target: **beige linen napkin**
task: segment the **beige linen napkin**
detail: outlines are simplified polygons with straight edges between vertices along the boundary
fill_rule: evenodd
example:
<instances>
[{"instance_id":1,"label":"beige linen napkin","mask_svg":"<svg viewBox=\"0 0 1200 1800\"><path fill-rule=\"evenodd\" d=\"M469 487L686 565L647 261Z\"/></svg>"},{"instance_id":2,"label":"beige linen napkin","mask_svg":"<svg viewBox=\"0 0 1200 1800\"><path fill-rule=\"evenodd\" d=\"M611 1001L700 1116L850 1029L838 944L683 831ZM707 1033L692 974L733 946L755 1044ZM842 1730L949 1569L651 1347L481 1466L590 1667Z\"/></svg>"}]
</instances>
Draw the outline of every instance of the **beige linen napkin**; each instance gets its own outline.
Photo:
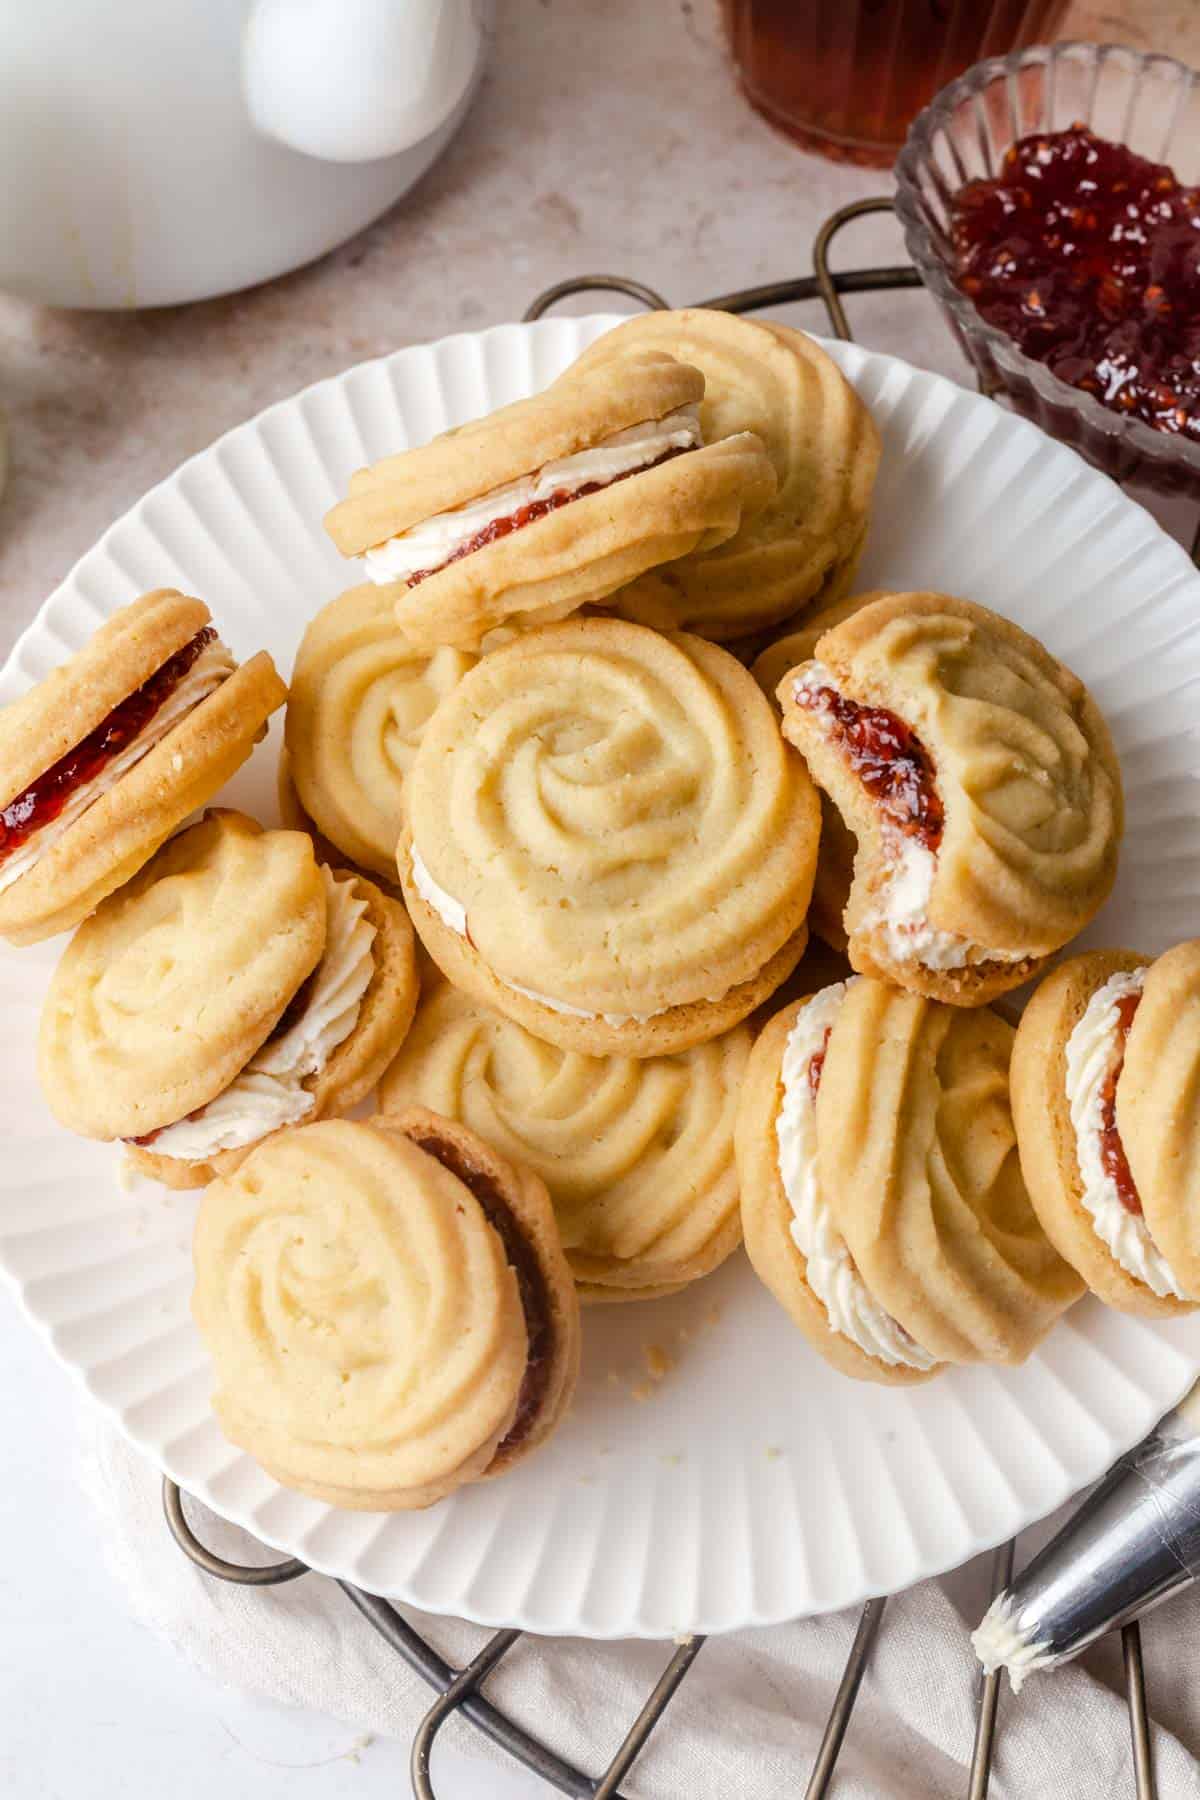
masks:
<instances>
[{"instance_id":1,"label":"beige linen napkin","mask_svg":"<svg viewBox=\"0 0 1200 1800\"><path fill-rule=\"evenodd\" d=\"M431 1694L359 1616L334 1583L313 1574L276 1589L244 1590L203 1577L177 1550L162 1520L158 1472L96 1414L85 1456L85 1481L101 1518L100 1536L134 1614L215 1679L295 1705L322 1709L365 1731L408 1739ZM622 1791L641 1800L795 1800L804 1787L858 1619L852 1612L709 1640ZM963 1800L974 1729L976 1665L966 1635L987 1605L987 1558L950 1577L925 1583L890 1601L839 1766L835 1800ZM1119 1647L1107 1641L1083 1663L1029 1680L1018 1700L1002 1694L992 1800L1085 1800L1133 1793L1128 1723L1121 1697ZM522 1639L487 1683L487 1695L592 1774L602 1769L657 1678L674 1646L631 1642L608 1644ZM1163 1800L1200 1794L1200 1765L1184 1744L1200 1742L1200 1698L1194 1691L1192 1647L1200 1630L1200 1592L1190 1591L1148 1620L1144 1635L1158 1777ZM408 1611L406 1616L451 1662L467 1661L489 1635L478 1627ZM189 1513L206 1544L232 1560L263 1560L244 1533L194 1506ZM464 1746L482 1752L486 1741L458 1721L447 1729ZM1050 1522L1021 1539L1022 1557L1047 1536Z\"/></svg>"}]
</instances>

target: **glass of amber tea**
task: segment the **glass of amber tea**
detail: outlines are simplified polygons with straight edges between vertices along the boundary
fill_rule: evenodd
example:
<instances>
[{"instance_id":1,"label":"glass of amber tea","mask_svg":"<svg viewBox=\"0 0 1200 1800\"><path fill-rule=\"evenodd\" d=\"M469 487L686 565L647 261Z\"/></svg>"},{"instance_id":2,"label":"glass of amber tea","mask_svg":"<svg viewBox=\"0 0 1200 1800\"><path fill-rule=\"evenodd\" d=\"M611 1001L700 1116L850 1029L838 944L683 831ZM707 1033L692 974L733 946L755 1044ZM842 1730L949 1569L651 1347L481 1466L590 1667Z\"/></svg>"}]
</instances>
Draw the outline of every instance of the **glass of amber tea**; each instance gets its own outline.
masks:
<instances>
[{"instance_id":1,"label":"glass of amber tea","mask_svg":"<svg viewBox=\"0 0 1200 1800\"><path fill-rule=\"evenodd\" d=\"M798 144L838 160L883 167L891 164L903 142L909 122L946 83L978 61L1054 37L1068 0L722 0L730 48L742 87L753 105Z\"/></svg>"}]
</instances>

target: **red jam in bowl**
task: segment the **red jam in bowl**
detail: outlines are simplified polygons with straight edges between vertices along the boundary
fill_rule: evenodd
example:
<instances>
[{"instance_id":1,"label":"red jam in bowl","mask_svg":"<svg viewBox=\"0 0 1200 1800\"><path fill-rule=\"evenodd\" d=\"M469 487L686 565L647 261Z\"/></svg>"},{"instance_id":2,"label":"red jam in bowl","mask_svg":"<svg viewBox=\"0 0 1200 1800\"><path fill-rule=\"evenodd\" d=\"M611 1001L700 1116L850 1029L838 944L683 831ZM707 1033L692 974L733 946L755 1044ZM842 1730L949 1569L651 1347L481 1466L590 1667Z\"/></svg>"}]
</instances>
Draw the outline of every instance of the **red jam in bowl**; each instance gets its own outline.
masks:
<instances>
[{"instance_id":1,"label":"red jam in bowl","mask_svg":"<svg viewBox=\"0 0 1200 1800\"><path fill-rule=\"evenodd\" d=\"M208 645L216 640L216 629L205 627L160 667L142 686L120 702L92 732L63 756L0 811L0 865L36 832L61 814L72 794L101 774L110 761L129 746L158 711Z\"/></svg>"},{"instance_id":2,"label":"red jam in bowl","mask_svg":"<svg viewBox=\"0 0 1200 1800\"><path fill-rule=\"evenodd\" d=\"M903 720L887 709L863 705L829 687L796 685L795 702L828 716L831 732L860 781L893 827L935 852L941 844L945 812L936 788L934 763L922 741Z\"/></svg>"},{"instance_id":3,"label":"red jam in bowl","mask_svg":"<svg viewBox=\"0 0 1200 1800\"><path fill-rule=\"evenodd\" d=\"M1115 412L1141 420L1158 430L1200 440L1200 189L1182 186L1172 171L1076 125L1065 131L1027 136L1005 151L998 178L971 180L952 197L950 217L955 279L987 323L1006 333L1027 356L1046 365L1060 380L1090 393Z\"/></svg>"}]
</instances>

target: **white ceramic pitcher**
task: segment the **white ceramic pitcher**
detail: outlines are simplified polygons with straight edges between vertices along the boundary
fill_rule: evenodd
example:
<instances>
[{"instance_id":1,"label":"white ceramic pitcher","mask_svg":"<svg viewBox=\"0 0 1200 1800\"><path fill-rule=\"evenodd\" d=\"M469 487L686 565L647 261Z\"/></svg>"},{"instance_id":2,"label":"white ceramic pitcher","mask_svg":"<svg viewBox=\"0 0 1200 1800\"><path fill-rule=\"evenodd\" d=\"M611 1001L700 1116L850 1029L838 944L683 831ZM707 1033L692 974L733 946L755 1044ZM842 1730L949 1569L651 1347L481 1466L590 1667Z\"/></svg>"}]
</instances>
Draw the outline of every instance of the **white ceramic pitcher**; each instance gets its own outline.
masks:
<instances>
[{"instance_id":1,"label":"white ceramic pitcher","mask_svg":"<svg viewBox=\"0 0 1200 1800\"><path fill-rule=\"evenodd\" d=\"M355 232L404 194L440 152L464 115L483 64L491 21L491 0L23 0L0 9L0 290L67 307L125 308L183 302L247 286L307 262Z\"/></svg>"}]
</instances>

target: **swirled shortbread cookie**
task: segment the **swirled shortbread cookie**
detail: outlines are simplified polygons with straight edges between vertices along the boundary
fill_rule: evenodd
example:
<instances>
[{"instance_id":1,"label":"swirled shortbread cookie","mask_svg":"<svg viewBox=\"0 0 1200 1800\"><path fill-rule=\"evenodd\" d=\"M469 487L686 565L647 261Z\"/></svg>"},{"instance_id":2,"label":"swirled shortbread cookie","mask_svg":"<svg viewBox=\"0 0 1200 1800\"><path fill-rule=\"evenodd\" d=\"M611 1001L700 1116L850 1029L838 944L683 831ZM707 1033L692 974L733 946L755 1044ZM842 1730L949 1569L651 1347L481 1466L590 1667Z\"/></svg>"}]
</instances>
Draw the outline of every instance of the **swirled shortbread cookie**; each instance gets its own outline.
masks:
<instances>
[{"instance_id":1,"label":"swirled shortbread cookie","mask_svg":"<svg viewBox=\"0 0 1200 1800\"><path fill-rule=\"evenodd\" d=\"M444 984L422 1001L414 1027L380 1086L380 1106L387 1113L417 1102L467 1125L506 1156L536 1172L548 1186L566 1256L583 1296L634 1301L672 1290L712 1271L740 1242L732 1122L752 1037L744 1026L677 1056L642 1059L594 1057L548 1045L511 1020Z\"/></svg>"},{"instance_id":2,"label":"swirled shortbread cookie","mask_svg":"<svg viewBox=\"0 0 1200 1800\"><path fill-rule=\"evenodd\" d=\"M287 692L265 651L240 666L218 636L205 604L172 590L156 590L127 605L106 621L82 649L29 692L0 711L0 935L24 946L70 928L137 871L192 811L205 804L248 757Z\"/></svg>"},{"instance_id":3,"label":"swirled shortbread cookie","mask_svg":"<svg viewBox=\"0 0 1200 1800\"><path fill-rule=\"evenodd\" d=\"M347 1111L370 1092L401 1043L415 1009L417 987L412 931L402 907L363 878L317 865L309 838L287 831L266 831L237 813L215 812L167 843L143 870L78 929L52 978L41 1020L38 1070L48 1101L59 1120L87 1137L127 1140L134 1165L174 1187L194 1187L237 1165L251 1146L288 1124Z\"/></svg>"},{"instance_id":4,"label":"swirled shortbread cookie","mask_svg":"<svg viewBox=\"0 0 1200 1800\"><path fill-rule=\"evenodd\" d=\"M821 635L812 658L785 674L778 687L785 732L858 840L854 879L844 917L853 967L954 1005L978 1005L1022 983L1094 916L1112 888L1124 821L1120 774L1106 724L1083 684L1020 628L975 604L930 592L879 597Z\"/></svg>"},{"instance_id":5,"label":"swirled shortbread cookie","mask_svg":"<svg viewBox=\"0 0 1200 1800\"><path fill-rule=\"evenodd\" d=\"M821 839L809 919L810 928L833 948L844 952L848 944L844 915L853 880L857 840L829 795L821 792ZM820 607L806 624L780 637L760 652L750 670L767 698L778 708L777 690L788 671L813 657L817 640L827 631L881 596L877 590L842 599L833 605Z\"/></svg>"},{"instance_id":6,"label":"swirled shortbread cookie","mask_svg":"<svg viewBox=\"0 0 1200 1800\"><path fill-rule=\"evenodd\" d=\"M560 1419L575 1385L579 1353L578 1302L556 1237L549 1199L537 1178L508 1164L466 1129L416 1108L402 1120L325 1121L288 1130L255 1150L239 1170L211 1185L201 1201L194 1239L194 1314L216 1369L215 1411L226 1434L282 1483L340 1508L397 1511L429 1505L465 1483L502 1472L542 1443Z\"/></svg>"},{"instance_id":7,"label":"swirled shortbread cookie","mask_svg":"<svg viewBox=\"0 0 1200 1800\"><path fill-rule=\"evenodd\" d=\"M409 782L411 836L401 844L400 871L411 915L431 955L454 983L552 1043L594 1054L666 1055L718 1035L746 1016L783 979L802 953L819 826L819 802L802 765L784 746L769 706L746 671L718 647L682 634L671 638L616 619L587 619L544 627L489 655L444 700L426 729Z\"/></svg>"},{"instance_id":8,"label":"swirled shortbread cookie","mask_svg":"<svg viewBox=\"0 0 1200 1800\"><path fill-rule=\"evenodd\" d=\"M833 602L850 585L863 546L880 448L879 435L869 412L830 357L806 333L717 311L691 309L637 315L595 342L575 366L583 371L607 366L634 349L666 352L702 370L706 383L699 415L709 437L751 431L765 444L779 482L775 494L722 546L700 549L642 576L615 601L624 615L664 629L685 628L720 641L743 638L807 606Z\"/></svg>"},{"instance_id":9,"label":"swirled shortbread cookie","mask_svg":"<svg viewBox=\"0 0 1200 1800\"><path fill-rule=\"evenodd\" d=\"M307 627L298 651L290 685L285 723L288 772L303 810L344 859L394 882L397 847L405 819L404 787L422 732L437 703L475 663L475 656L449 647L416 651L396 625L391 602L380 588L364 583L325 605Z\"/></svg>"},{"instance_id":10,"label":"swirled shortbread cookie","mask_svg":"<svg viewBox=\"0 0 1200 1800\"><path fill-rule=\"evenodd\" d=\"M325 526L342 554L357 558L394 605L396 621L416 647L476 646L486 633L510 620L530 626L552 621L605 597L654 565L725 541L770 500L777 479L761 440L748 431L706 430L699 413L704 375L659 350L623 354L596 371L570 370L543 392L356 473L347 498L328 513Z\"/></svg>"},{"instance_id":11,"label":"swirled shortbread cookie","mask_svg":"<svg viewBox=\"0 0 1200 1800\"><path fill-rule=\"evenodd\" d=\"M1186 1312L1200 1295L1200 1266L1195 1251L1196 1196L1200 1170L1194 1147L1194 1086L1200 1061L1200 948L1189 942L1154 962L1122 951L1099 951L1073 957L1044 979L1023 1014L1012 1056L1012 1095L1023 1169L1031 1196L1048 1236L1104 1302L1120 1310L1147 1316Z\"/></svg>"},{"instance_id":12,"label":"swirled shortbread cookie","mask_svg":"<svg viewBox=\"0 0 1200 1800\"><path fill-rule=\"evenodd\" d=\"M863 978L853 978L785 1008L765 1029L753 1051L736 1127L746 1248L759 1275L825 1357L845 1373L882 1382L912 1382L951 1362L1023 1360L1082 1286L1043 1233L1023 1187L1008 1096L1009 1026L988 1011L964 1013Z\"/></svg>"},{"instance_id":13,"label":"swirled shortbread cookie","mask_svg":"<svg viewBox=\"0 0 1200 1800\"><path fill-rule=\"evenodd\" d=\"M900 1384L923 1380L936 1370L936 1362L874 1298L856 1269L820 1189L817 1164L816 1105L825 1045L848 984L841 982L787 1005L766 1024L752 1051L738 1109L735 1139L745 1246L755 1271L803 1332L834 1367L857 1378Z\"/></svg>"},{"instance_id":14,"label":"swirled shortbread cookie","mask_svg":"<svg viewBox=\"0 0 1200 1800\"><path fill-rule=\"evenodd\" d=\"M853 1259L872 1292L922 1346L941 1361L1023 1361L1063 1310L1081 1296L1082 1283L1042 1230L1022 1178L1008 1084L1014 1029L989 1009L962 1012L871 980L859 980L847 992L827 1044L817 1104L820 1185Z\"/></svg>"}]
</instances>

